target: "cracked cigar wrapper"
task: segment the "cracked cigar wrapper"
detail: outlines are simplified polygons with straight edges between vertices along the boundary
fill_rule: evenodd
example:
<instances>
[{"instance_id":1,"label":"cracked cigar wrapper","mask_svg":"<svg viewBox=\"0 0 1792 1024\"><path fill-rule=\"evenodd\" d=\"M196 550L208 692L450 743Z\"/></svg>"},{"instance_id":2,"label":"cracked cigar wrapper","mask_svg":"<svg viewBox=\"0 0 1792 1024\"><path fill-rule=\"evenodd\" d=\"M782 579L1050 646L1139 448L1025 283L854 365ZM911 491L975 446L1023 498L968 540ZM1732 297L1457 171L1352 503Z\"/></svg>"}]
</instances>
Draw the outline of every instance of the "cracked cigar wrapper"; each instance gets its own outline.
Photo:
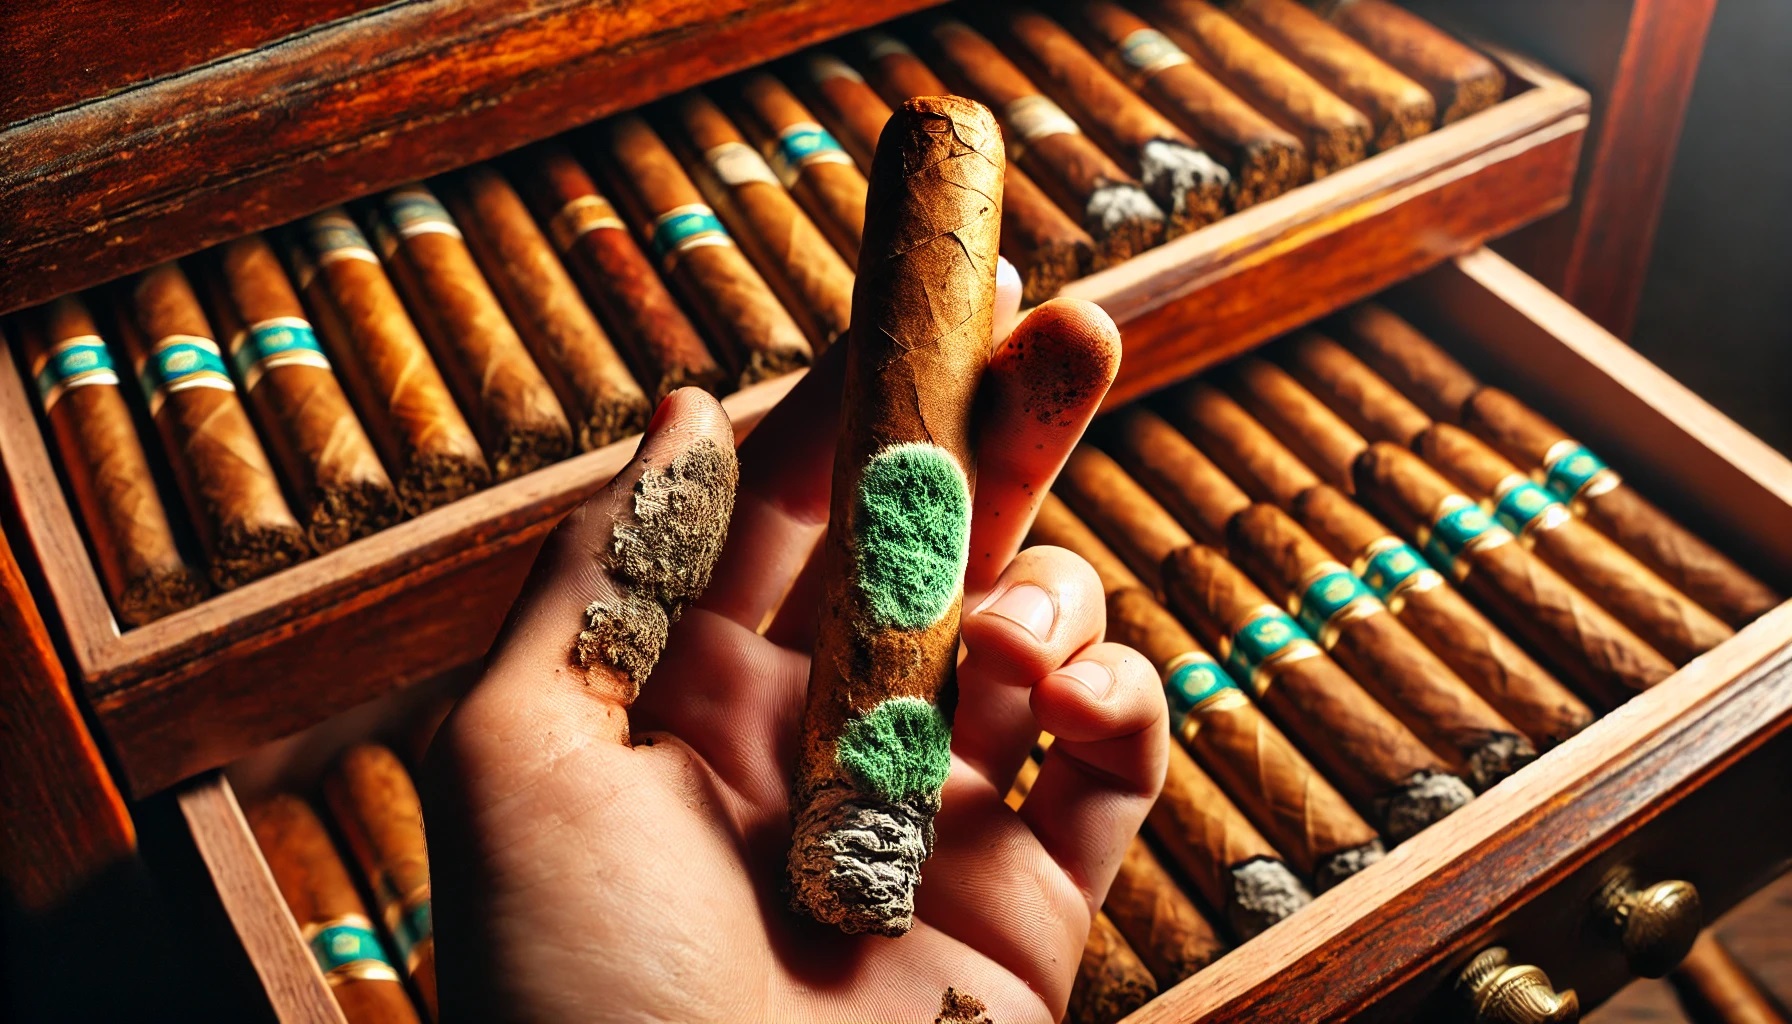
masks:
<instances>
[{"instance_id":1,"label":"cracked cigar wrapper","mask_svg":"<svg viewBox=\"0 0 1792 1024\"><path fill-rule=\"evenodd\" d=\"M336 373L366 420L364 425L379 451L406 509L419 514L467 495L489 483L491 476L478 442L371 245L344 209L333 208L306 219L288 234L287 256Z\"/></svg>"},{"instance_id":2,"label":"cracked cigar wrapper","mask_svg":"<svg viewBox=\"0 0 1792 1024\"><path fill-rule=\"evenodd\" d=\"M178 545L121 384L120 369L128 380L130 364L106 345L85 304L69 295L16 317L12 335L37 394L55 448L81 516L102 579L122 624L138 626L200 602L207 591L204 577L186 561Z\"/></svg>"},{"instance_id":3,"label":"cracked cigar wrapper","mask_svg":"<svg viewBox=\"0 0 1792 1024\"><path fill-rule=\"evenodd\" d=\"M1504 74L1493 61L1397 5L1383 0L1347 0L1332 6L1329 19L1403 73L1420 83L1434 95L1441 124L1448 124L1498 103L1505 91Z\"/></svg>"},{"instance_id":4,"label":"cracked cigar wrapper","mask_svg":"<svg viewBox=\"0 0 1792 1024\"><path fill-rule=\"evenodd\" d=\"M1063 1020L1069 1024L1113 1024L1148 1003L1158 994L1159 986L1146 966L1107 916L1099 910L1092 921L1089 937L1082 952Z\"/></svg>"},{"instance_id":5,"label":"cracked cigar wrapper","mask_svg":"<svg viewBox=\"0 0 1792 1024\"><path fill-rule=\"evenodd\" d=\"M248 807L246 815L271 874L349 1024L417 1024L419 1018L399 974L322 822L303 800L285 794Z\"/></svg>"},{"instance_id":6,"label":"cracked cigar wrapper","mask_svg":"<svg viewBox=\"0 0 1792 1024\"><path fill-rule=\"evenodd\" d=\"M1228 673L1288 732L1358 806L1372 810L1386 837L1397 844L1467 803L1474 794L1444 761L1325 654L1305 631L1214 549L1195 544L1171 555L1164 568L1168 604L1204 644L1218 654Z\"/></svg>"},{"instance_id":7,"label":"cracked cigar wrapper","mask_svg":"<svg viewBox=\"0 0 1792 1024\"><path fill-rule=\"evenodd\" d=\"M743 387L810 364L814 351L805 335L766 282L741 251L663 141L641 117L631 113L598 125L593 136L610 189L667 277L676 286L730 361L737 386Z\"/></svg>"},{"instance_id":8,"label":"cracked cigar wrapper","mask_svg":"<svg viewBox=\"0 0 1792 1024\"><path fill-rule=\"evenodd\" d=\"M866 214L867 180L849 154L796 96L772 74L763 70L749 72L714 91L729 98L737 123L758 141L763 156L783 186L798 198L851 269L857 263Z\"/></svg>"},{"instance_id":9,"label":"cracked cigar wrapper","mask_svg":"<svg viewBox=\"0 0 1792 1024\"><path fill-rule=\"evenodd\" d=\"M1227 537L1227 526L1236 514L1251 505L1251 500L1203 452L1161 418L1142 408L1132 407L1111 418L1111 435L1105 439L1116 460L1185 527L1210 545L1223 547Z\"/></svg>"},{"instance_id":10,"label":"cracked cigar wrapper","mask_svg":"<svg viewBox=\"0 0 1792 1024\"><path fill-rule=\"evenodd\" d=\"M1321 482L1314 472L1287 448L1233 398L1204 381L1196 380L1172 391L1163 405L1166 417L1200 445L1201 449L1252 497L1287 508L1302 493Z\"/></svg>"},{"instance_id":11,"label":"cracked cigar wrapper","mask_svg":"<svg viewBox=\"0 0 1792 1024\"><path fill-rule=\"evenodd\" d=\"M238 385L298 506L296 510L315 549L324 552L393 524L401 516L397 493L276 256L261 235L251 235L224 245L200 258L203 280L217 332L228 339L224 347Z\"/></svg>"},{"instance_id":12,"label":"cracked cigar wrapper","mask_svg":"<svg viewBox=\"0 0 1792 1024\"><path fill-rule=\"evenodd\" d=\"M1473 690L1387 610L1372 589L1281 509L1260 503L1240 513L1231 523L1233 558L1259 582L1280 595L1305 632L1434 750L1455 767L1478 793L1537 757L1532 743Z\"/></svg>"},{"instance_id":13,"label":"cracked cigar wrapper","mask_svg":"<svg viewBox=\"0 0 1792 1024\"><path fill-rule=\"evenodd\" d=\"M172 262L142 273L130 291L129 305L117 318L120 345L139 381L187 506L207 553L209 578L220 589L230 589L298 562L311 553L304 531L287 505L270 462L241 403L221 350L184 273Z\"/></svg>"},{"instance_id":14,"label":"cracked cigar wrapper","mask_svg":"<svg viewBox=\"0 0 1792 1024\"><path fill-rule=\"evenodd\" d=\"M1133 571L1155 590L1161 589L1161 566L1166 555L1195 541L1164 508L1151 498L1110 456L1085 443L1078 446L1066 462L1054 489L1072 509L1112 544Z\"/></svg>"},{"instance_id":15,"label":"cracked cigar wrapper","mask_svg":"<svg viewBox=\"0 0 1792 1024\"><path fill-rule=\"evenodd\" d=\"M1508 630L1541 653L1565 677L1606 704L1615 704L1673 674L1673 664L1514 538L1512 534L1412 452L1387 442L1376 442L1359 461L1357 471L1363 501L1418 545L1430 563L1450 577Z\"/></svg>"},{"instance_id":16,"label":"cracked cigar wrapper","mask_svg":"<svg viewBox=\"0 0 1792 1024\"><path fill-rule=\"evenodd\" d=\"M950 722L974 479L973 398L990 350L1004 161L1000 131L988 109L956 96L907 100L885 127L871 176L869 214L856 291L828 536L824 543L821 618L804 716L793 804L795 828L788 864L794 906L847 932L901 935L913 925L914 893L933 840L932 821L950 764Z\"/></svg>"},{"instance_id":17,"label":"cracked cigar wrapper","mask_svg":"<svg viewBox=\"0 0 1792 1024\"><path fill-rule=\"evenodd\" d=\"M449 383L471 418L497 480L508 480L563 458L573 450L572 430L563 408L478 267L458 225L430 189L419 183L396 189L379 197L369 215L373 238Z\"/></svg>"}]
</instances>

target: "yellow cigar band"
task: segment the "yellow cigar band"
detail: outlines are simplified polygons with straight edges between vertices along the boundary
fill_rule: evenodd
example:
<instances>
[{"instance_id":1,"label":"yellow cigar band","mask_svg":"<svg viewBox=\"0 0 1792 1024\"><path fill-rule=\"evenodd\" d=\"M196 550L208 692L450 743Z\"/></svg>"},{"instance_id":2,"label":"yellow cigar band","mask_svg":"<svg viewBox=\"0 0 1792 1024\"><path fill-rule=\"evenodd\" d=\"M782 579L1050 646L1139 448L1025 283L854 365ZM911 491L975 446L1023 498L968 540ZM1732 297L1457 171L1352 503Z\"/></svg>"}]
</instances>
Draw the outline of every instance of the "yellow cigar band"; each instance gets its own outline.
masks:
<instances>
[{"instance_id":1,"label":"yellow cigar band","mask_svg":"<svg viewBox=\"0 0 1792 1024\"><path fill-rule=\"evenodd\" d=\"M586 234L599 230L628 230L609 199L599 195L589 194L570 200L555 215L550 222L549 232L558 250L564 254L570 252L575 242Z\"/></svg>"}]
</instances>

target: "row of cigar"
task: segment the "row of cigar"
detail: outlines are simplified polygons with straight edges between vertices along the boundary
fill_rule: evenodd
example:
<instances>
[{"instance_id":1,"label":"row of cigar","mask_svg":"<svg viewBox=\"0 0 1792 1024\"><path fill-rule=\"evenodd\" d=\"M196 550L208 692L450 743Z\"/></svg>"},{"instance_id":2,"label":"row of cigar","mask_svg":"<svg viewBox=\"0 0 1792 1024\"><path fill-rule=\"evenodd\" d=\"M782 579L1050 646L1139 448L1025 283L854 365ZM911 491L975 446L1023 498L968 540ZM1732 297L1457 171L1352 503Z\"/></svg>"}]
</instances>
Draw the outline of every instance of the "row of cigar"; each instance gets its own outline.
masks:
<instances>
[{"instance_id":1,"label":"row of cigar","mask_svg":"<svg viewBox=\"0 0 1792 1024\"><path fill-rule=\"evenodd\" d=\"M1086 951L1071 1020L1113 1020L1273 924L1591 723L1597 713L1658 682L1779 602L1779 595L1642 497L1613 469L1514 395L1483 383L1405 320L1381 306L1362 305L1321 331L1307 330L1101 422L1072 457L1040 512L1030 540L1068 548L1092 563L1108 596L1108 638L1137 648L1161 669L1176 739L1162 795L1125 861Z\"/></svg>"}]
</instances>

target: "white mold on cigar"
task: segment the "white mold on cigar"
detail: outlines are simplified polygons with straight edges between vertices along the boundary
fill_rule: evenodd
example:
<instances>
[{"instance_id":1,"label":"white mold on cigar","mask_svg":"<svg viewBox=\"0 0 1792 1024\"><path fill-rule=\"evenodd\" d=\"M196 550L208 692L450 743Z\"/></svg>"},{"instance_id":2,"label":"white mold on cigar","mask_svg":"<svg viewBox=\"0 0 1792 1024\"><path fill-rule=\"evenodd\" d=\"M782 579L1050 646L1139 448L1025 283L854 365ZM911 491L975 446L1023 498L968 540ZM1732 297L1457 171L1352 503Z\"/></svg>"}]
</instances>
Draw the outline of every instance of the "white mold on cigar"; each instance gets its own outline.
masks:
<instances>
[{"instance_id":1,"label":"white mold on cigar","mask_svg":"<svg viewBox=\"0 0 1792 1024\"><path fill-rule=\"evenodd\" d=\"M1142 182L1152 197L1175 218L1187 214L1189 193L1209 189L1221 190L1230 185L1231 173L1204 151L1173 140L1156 139L1145 143L1139 155Z\"/></svg>"}]
</instances>

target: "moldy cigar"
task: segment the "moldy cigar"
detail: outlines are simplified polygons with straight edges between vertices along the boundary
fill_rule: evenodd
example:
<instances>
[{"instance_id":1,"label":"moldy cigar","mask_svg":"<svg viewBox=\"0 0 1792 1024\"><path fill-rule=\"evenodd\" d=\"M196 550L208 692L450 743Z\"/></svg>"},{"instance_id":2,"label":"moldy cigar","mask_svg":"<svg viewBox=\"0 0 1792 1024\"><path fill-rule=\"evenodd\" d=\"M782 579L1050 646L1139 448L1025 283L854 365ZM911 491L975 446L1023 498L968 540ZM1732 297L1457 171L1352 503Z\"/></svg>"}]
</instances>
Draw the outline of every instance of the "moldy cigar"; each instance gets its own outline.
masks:
<instances>
[{"instance_id":1,"label":"moldy cigar","mask_svg":"<svg viewBox=\"0 0 1792 1024\"><path fill-rule=\"evenodd\" d=\"M1105 914L1097 911L1077 969L1064 1019L1069 1024L1114 1024L1152 1000L1158 994L1158 986L1144 964Z\"/></svg>"},{"instance_id":2,"label":"moldy cigar","mask_svg":"<svg viewBox=\"0 0 1792 1024\"><path fill-rule=\"evenodd\" d=\"M1226 376L1232 395L1327 482L1347 491L1353 488L1352 466L1368 442L1283 369L1260 358L1252 357L1237 361L1229 367ZM1276 504L1286 507L1287 502L1276 500Z\"/></svg>"},{"instance_id":3,"label":"moldy cigar","mask_svg":"<svg viewBox=\"0 0 1792 1024\"><path fill-rule=\"evenodd\" d=\"M1093 263L1095 244L1091 236L1019 167L1009 163L1005 173L1001 251L1023 276L1023 304L1036 305L1055 295L1063 285L1086 274ZM924 95L944 95L952 92L906 45L884 32L866 32L855 40L874 83L889 103ZM875 147L876 135L863 141L867 150Z\"/></svg>"},{"instance_id":4,"label":"moldy cigar","mask_svg":"<svg viewBox=\"0 0 1792 1024\"><path fill-rule=\"evenodd\" d=\"M1544 561L1593 598L1650 645L1678 665L1730 638L1733 630L1670 585L1605 536L1575 517L1549 493L1478 439L1452 424L1438 424L1421 434L1414 447L1425 458L1481 501L1486 512Z\"/></svg>"},{"instance_id":5,"label":"moldy cigar","mask_svg":"<svg viewBox=\"0 0 1792 1024\"><path fill-rule=\"evenodd\" d=\"M490 483L490 472L479 444L368 240L345 211L335 207L304 220L288 234L287 257L341 382L352 395L406 509L418 514L460 498Z\"/></svg>"},{"instance_id":6,"label":"moldy cigar","mask_svg":"<svg viewBox=\"0 0 1792 1024\"><path fill-rule=\"evenodd\" d=\"M1413 453L1388 442L1376 442L1364 454L1355 468L1363 501L1417 543L1428 560L1513 634L1541 653L1565 677L1612 706L1671 675L1675 666L1607 611L1519 543L1476 504Z\"/></svg>"},{"instance_id":7,"label":"moldy cigar","mask_svg":"<svg viewBox=\"0 0 1792 1024\"><path fill-rule=\"evenodd\" d=\"M443 191L445 200L466 234L466 240L515 327L569 416L578 448L585 452L643 431L651 409L646 395L584 300L547 239L510 183L490 165L477 165L450 179Z\"/></svg>"},{"instance_id":8,"label":"moldy cigar","mask_svg":"<svg viewBox=\"0 0 1792 1024\"><path fill-rule=\"evenodd\" d=\"M1021 66L1111 152L1119 154L1168 216L1165 237L1175 237L1219 219L1225 212L1231 174L1193 139L1126 86L1064 28L1043 14L1022 7L990 10L984 20L996 38L1008 43Z\"/></svg>"},{"instance_id":9,"label":"moldy cigar","mask_svg":"<svg viewBox=\"0 0 1792 1024\"><path fill-rule=\"evenodd\" d=\"M375 910L400 964L415 986L430 1017L438 1017L429 875L421 805L412 779L393 751L379 745L363 744L346 750L325 780L324 790L329 810L375 902Z\"/></svg>"},{"instance_id":10,"label":"moldy cigar","mask_svg":"<svg viewBox=\"0 0 1792 1024\"><path fill-rule=\"evenodd\" d=\"M305 802L294 796L281 795L247 808L246 817L273 877L349 1024L418 1024L419 1017L391 959L383 947L346 868L318 817Z\"/></svg>"},{"instance_id":11,"label":"moldy cigar","mask_svg":"<svg viewBox=\"0 0 1792 1024\"><path fill-rule=\"evenodd\" d=\"M1251 499L1198 448L1161 418L1142 407L1132 407L1110 418L1102 442L1129 474L1172 513L1178 522L1212 546L1225 545L1226 529L1233 516L1251 504Z\"/></svg>"},{"instance_id":12,"label":"moldy cigar","mask_svg":"<svg viewBox=\"0 0 1792 1024\"><path fill-rule=\"evenodd\" d=\"M728 376L668 290L608 198L598 192L587 172L560 142L547 142L521 151L506 160L504 166L537 219L542 224L585 295L629 361L653 403L680 387L691 386L715 392Z\"/></svg>"},{"instance_id":13,"label":"moldy cigar","mask_svg":"<svg viewBox=\"0 0 1792 1024\"><path fill-rule=\"evenodd\" d=\"M1364 303L1342 314L1337 326L1342 328L1351 349L1433 419L1442 422L1459 422L1465 402L1482 387L1481 381L1402 318L1376 303Z\"/></svg>"},{"instance_id":14,"label":"moldy cigar","mask_svg":"<svg viewBox=\"0 0 1792 1024\"><path fill-rule=\"evenodd\" d=\"M704 94L693 91L668 101L668 117L678 128L669 134L693 171L693 178L729 226L736 241L786 299L786 307L802 321L816 351L823 351L845 333L850 323L853 272L845 260L784 187L772 169L721 110Z\"/></svg>"},{"instance_id":15,"label":"moldy cigar","mask_svg":"<svg viewBox=\"0 0 1792 1024\"><path fill-rule=\"evenodd\" d=\"M758 141L762 152L782 184L804 204L849 266L856 266L866 213L867 179L832 134L820 125L804 104L778 79L765 70L751 71L714 89L714 94L730 98L730 108L740 126Z\"/></svg>"},{"instance_id":16,"label":"moldy cigar","mask_svg":"<svg viewBox=\"0 0 1792 1024\"><path fill-rule=\"evenodd\" d=\"M1135 836L1129 843L1104 904L1105 913L1146 966L1160 988L1167 989L1217 960L1226 950L1226 945L1210 922L1182 890L1141 837Z\"/></svg>"},{"instance_id":17,"label":"moldy cigar","mask_svg":"<svg viewBox=\"0 0 1792 1024\"><path fill-rule=\"evenodd\" d=\"M121 622L132 627L197 604L207 593L204 578L181 553L128 404L120 389L119 368L129 361L114 358L82 300L68 295L16 317L13 336L49 427L49 433L78 508L101 577Z\"/></svg>"},{"instance_id":18,"label":"moldy cigar","mask_svg":"<svg viewBox=\"0 0 1792 1024\"><path fill-rule=\"evenodd\" d=\"M1469 685L1538 746L1547 750L1593 722L1593 712L1460 594L1412 548L1339 490L1321 484L1299 495L1291 509L1295 519L1361 578L1399 619Z\"/></svg>"},{"instance_id":19,"label":"moldy cigar","mask_svg":"<svg viewBox=\"0 0 1792 1024\"><path fill-rule=\"evenodd\" d=\"M417 183L383 194L369 213L374 239L461 405L469 411L496 479L507 480L565 457L572 449L572 430L559 401L487 283L456 224L429 188Z\"/></svg>"},{"instance_id":20,"label":"moldy cigar","mask_svg":"<svg viewBox=\"0 0 1792 1024\"><path fill-rule=\"evenodd\" d=\"M1131 588L1144 589L1144 584L1106 544L1075 515L1057 494L1048 491L1040 504L1028 537L1029 545L1047 544L1065 548L1084 558L1095 571L1105 591L1110 593Z\"/></svg>"},{"instance_id":21,"label":"moldy cigar","mask_svg":"<svg viewBox=\"0 0 1792 1024\"><path fill-rule=\"evenodd\" d=\"M733 364L737 385L743 387L810 364L814 353L805 335L759 273L740 250L662 140L639 115L624 115L596 127L593 137L602 154L601 169L626 216L648 242L656 260L703 323L709 337L716 339Z\"/></svg>"},{"instance_id":22,"label":"moldy cigar","mask_svg":"<svg viewBox=\"0 0 1792 1024\"><path fill-rule=\"evenodd\" d=\"M1357 357L1335 341L1317 332L1303 331L1276 348L1278 360L1292 376L1368 438L1411 446L1420 433L1431 426L1433 420Z\"/></svg>"},{"instance_id":23,"label":"moldy cigar","mask_svg":"<svg viewBox=\"0 0 1792 1024\"><path fill-rule=\"evenodd\" d=\"M287 505L274 471L238 398L219 346L185 275L171 262L142 273L130 291L130 306L116 318L121 347L138 379L207 555L210 580L218 589L230 589L305 559L310 551L304 532Z\"/></svg>"},{"instance_id":24,"label":"moldy cigar","mask_svg":"<svg viewBox=\"0 0 1792 1024\"><path fill-rule=\"evenodd\" d=\"M290 490L312 545L321 553L397 522L401 512L395 488L351 405L276 255L261 235L251 235L226 244L198 259L215 326L228 339L224 348L246 402Z\"/></svg>"},{"instance_id":25,"label":"moldy cigar","mask_svg":"<svg viewBox=\"0 0 1792 1024\"><path fill-rule=\"evenodd\" d=\"M1192 537L1108 455L1086 444L1080 444L1070 455L1055 486L1056 493L1109 544L1119 551L1128 566L1154 589L1160 588L1162 560L1171 552L1194 542Z\"/></svg>"},{"instance_id":26,"label":"moldy cigar","mask_svg":"<svg viewBox=\"0 0 1792 1024\"><path fill-rule=\"evenodd\" d=\"M1232 555L1259 583L1285 596L1284 605L1310 636L1436 752L1464 770L1464 778L1479 793L1536 758L1534 746L1390 613L1373 591L1282 510L1259 503L1241 512L1231 523Z\"/></svg>"},{"instance_id":27,"label":"moldy cigar","mask_svg":"<svg viewBox=\"0 0 1792 1024\"><path fill-rule=\"evenodd\" d=\"M1133 89L1220 159L1230 169L1229 206L1236 211L1274 197L1308 180L1311 168L1301 141L1250 105L1197 64L1173 42L1123 6L1110 0L1071 2L1057 2L1052 7L1100 58Z\"/></svg>"},{"instance_id":28,"label":"moldy cigar","mask_svg":"<svg viewBox=\"0 0 1792 1024\"><path fill-rule=\"evenodd\" d=\"M1473 793L1436 754L1327 656L1298 625L1214 549L1193 544L1170 555L1164 566L1164 585L1169 605L1207 647L1216 651L1227 670L1294 737L1334 783L1360 806L1370 808L1389 840L1398 843L1469 802Z\"/></svg>"},{"instance_id":29,"label":"moldy cigar","mask_svg":"<svg viewBox=\"0 0 1792 1024\"><path fill-rule=\"evenodd\" d=\"M1296 0L1230 0L1225 9L1320 82L1368 116L1374 128L1373 147L1380 151L1429 132L1436 122L1436 103L1426 88L1391 67L1370 50Z\"/></svg>"},{"instance_id":30,"label":"moldy cigar","mask_svg":"<svg viewBox=\"0 0 1792 1024\"><path fill-rule=\"evenodd\" d=\"M901 935L912 925L913 893L932 844L932 820L950 764L950 723L975 466L971 422L973 398L990 349L1004 161L999 127L985 107L954 96L906 100L885 128L875 159L854 310L824 561L819 633L804 716L793 807L795 828L788 865L794 907L849 932Z\"/></svg>"},{"instance_id":31,"label":"moldy cigar","mask_svg":"<svg viewBox=\"0 0 1792 1024\"><path fill-rule=\"evenodd\" d=\"M1504 74L1493 61L1397 5L1383 0L1345 0L1332 9L1329 19L1409 77L1421 83L1435 98L1441 124L1448 124L1498 103L1505 92Z\"/></svg>"},{"instance_id":32,"label":"moldy cigar","mask_svg":"<svg viewBox=\"0 0 1792 1024\"><path fill-rule=\"evenodd\" d=\"M1096 243L1098 267L1120 262L1163 241L1166 219L1144 188L1082 132L1080 126L1044 94L987 39L957 19L937 17L926 20L926 33L949 76L964 84L964 91L984 100L1001 113L1011 161L1024 167L1065 208L1077 216Z\"/></svg>"},{"instance_id":33,"label":"moldy cigar","mask_svg":"<svg viewBox=\"0 0 1792 1024\"><path fill-rule=\"evenodd\" d=\"M1300 494L1321 482L1311 469L1271 435L1269 431L1231 397L1204 381L1195 380L1170 392L1161 405L1166 417L1201 446L1202 450L1251 496L1287 508Z\"/></svg>"},{"instance_id":34,"label":"moldy cigar","mask_svg":"<svg viewBox=\"0 0 1792 1024\"><path fill-rule=\"evenodd\" d=\"M1364 159L1374 129L1364 115L1232 19L1203 0L1145 0L1136 9L1178 45L1222 81L1303 141L1307 148L1314 178L1321 177Z\"/></svg>"}]
</instances>

